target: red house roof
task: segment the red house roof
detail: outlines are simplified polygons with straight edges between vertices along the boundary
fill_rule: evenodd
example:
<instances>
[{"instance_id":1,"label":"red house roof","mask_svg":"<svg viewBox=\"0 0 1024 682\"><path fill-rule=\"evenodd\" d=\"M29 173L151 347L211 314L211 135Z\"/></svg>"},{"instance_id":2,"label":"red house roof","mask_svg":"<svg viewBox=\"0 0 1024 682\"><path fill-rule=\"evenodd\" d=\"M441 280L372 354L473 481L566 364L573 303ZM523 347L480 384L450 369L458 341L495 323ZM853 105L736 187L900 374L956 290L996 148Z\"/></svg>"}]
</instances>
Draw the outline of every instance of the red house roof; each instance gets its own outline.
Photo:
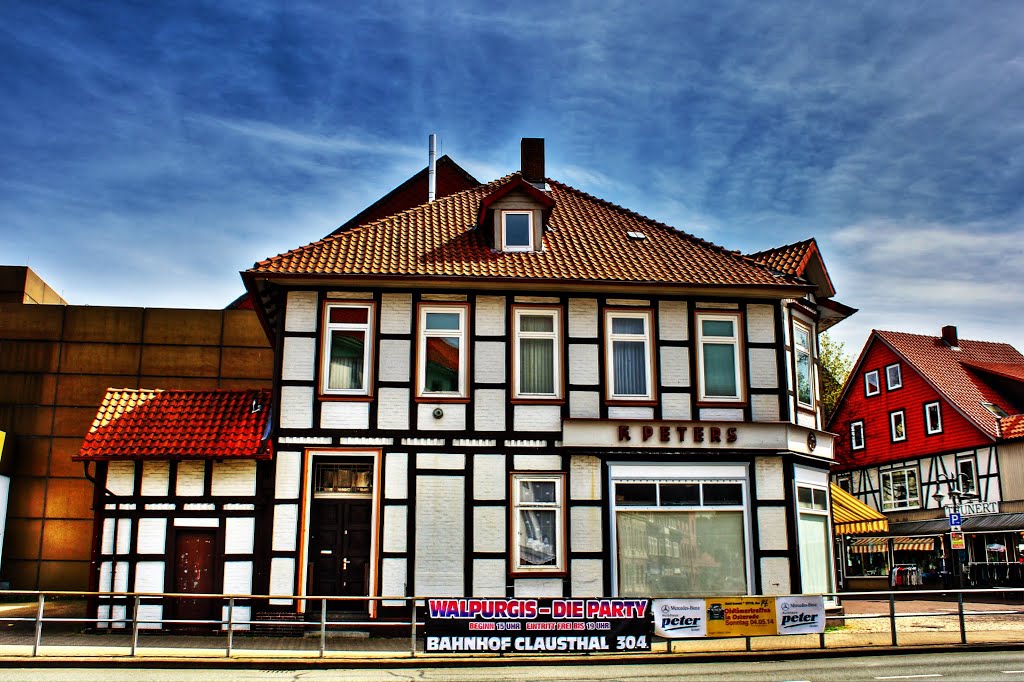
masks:
<instances>
[{"instance_id":1,"label":"red house roof","mask_svg":"<svg viewBox=\"0 0 1024 682\"><path fill-rule=\"evenodd\" d=\"M270 459L269 441L265 439L270 421L270 390L215 390L209 391L109 389L75 460L86 461L129 459Z\"/></svg>"}]
</instances>

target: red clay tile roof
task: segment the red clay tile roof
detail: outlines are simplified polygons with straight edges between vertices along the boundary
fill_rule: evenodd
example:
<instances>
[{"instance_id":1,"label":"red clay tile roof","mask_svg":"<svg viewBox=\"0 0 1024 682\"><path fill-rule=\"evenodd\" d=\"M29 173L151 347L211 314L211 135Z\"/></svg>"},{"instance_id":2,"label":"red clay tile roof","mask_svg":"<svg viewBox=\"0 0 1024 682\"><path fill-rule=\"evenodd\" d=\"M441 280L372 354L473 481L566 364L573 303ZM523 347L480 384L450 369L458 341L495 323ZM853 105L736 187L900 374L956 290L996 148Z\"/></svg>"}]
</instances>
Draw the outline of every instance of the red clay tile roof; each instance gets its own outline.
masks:
<instances>
[{"instance_id":1,"label":"red clay tile roof","mask_svg":"<svg viewBox=\"0 0 1024 682\"><path fill-rule=\"evenodd\" d=\"M792 278L776 274L760 263L549 179L550 196L555 202L543 238L543 251L504 253L491 249L480 229L475 228L481 203L486 197L518 177L519 173L470 189L368 224L361 225L255 264L246 274L317 275L513 279L718 286L760 287L798 284ZM644 239L632 239L627 232L643 233Z\"/></svg>"},{"instance_id":2,"label":"red clay tile roof","mask_svg":"<svg viewBox=\"0 0 1024 682\"><path fill-rule=\"evenodd\" d=\"M997 405L1010 414L1017 411L1008 400L979 376L971 367L999 367L1003 376L1024 376L1024 355L1008 344L1002 343L966 340L959 340L959 350L953 350L939 337L875 330L874 334L910 363L916 370L975 424L993 437L999 437L999 417L981 405L984 401Z\"/></svg>"},{"instance_id":3,"label":"red clay tile roof","mask_svg":"<svg viewBox=\"0 0 1024 682\"><path fill-rule=\"evenodd\" d=\"M1009 363L1001 362L986 362L962 360L963 364L971 368L1016 381L1024 382L1024 364Z\"/></svg>"},{"instance_id":4,"label":"red clay tile roof","mask_svg":"<svg viewBox=\"0 0 1024 682\"><path fill-rule=\"evenodd\" d=\"M1024 438L1024 414L1019 414L1006 417L1000 420L1000 427L1003 439L1011 439Z\"/></svg>"},{"instance_id":5,"label":"red clay tile roof","mask_svg":"<svg viewBox=\"0 0 1024 682\"><path fill-rule=\"evenodd\" d=\"M816 248L816 241L812 238L799 242L771 249L748 255L752 259L758 261L777 271L792 275L801 276L809 258Z\"/></svg>"},{"instance_id":6,"label":"red clay tile roof","mask_svg":"<svg viewBox=\"0 0 1024 682\"><path fill-rule=\"evenodd\" d=\"M266 459L272 454L263 438L270 420L270 390L223 390L209 391L109 389L75 460L158 459L197 459L245 458ZM260 406L259 411L253 411L254 404Z\"/></svg>"}]
</instances>

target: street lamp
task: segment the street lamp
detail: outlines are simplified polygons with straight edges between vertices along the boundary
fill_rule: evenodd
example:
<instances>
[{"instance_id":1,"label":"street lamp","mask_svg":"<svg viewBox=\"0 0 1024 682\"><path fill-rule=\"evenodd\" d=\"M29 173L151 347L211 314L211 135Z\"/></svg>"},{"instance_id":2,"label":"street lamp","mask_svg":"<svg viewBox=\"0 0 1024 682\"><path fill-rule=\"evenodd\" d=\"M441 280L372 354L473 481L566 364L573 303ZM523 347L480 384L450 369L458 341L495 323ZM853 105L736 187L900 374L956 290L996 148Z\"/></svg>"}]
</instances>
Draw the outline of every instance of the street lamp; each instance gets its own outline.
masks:
<instances>
[{"instance_id":1,"label":"street lamp","mask_svg":"<svg viewBox=\"0 0 1024 682\"><path fill-rule=\"evenodd\" d=\"M960 514L961 502L968 500L979 499L979 495L972 492L964 492L971 479L967 473L960 473L955 477L939 474L937 481L947 486L947 493L951 500L951 509L953 514ZM963 589L963 575L959 560L958 550L952 549L952 530L950 547L952 555L953 572L957 577L959 587ZM942 502L944 495L938 491L932 496L939 508L943 508Z\"/></svg>"}]
</instances>

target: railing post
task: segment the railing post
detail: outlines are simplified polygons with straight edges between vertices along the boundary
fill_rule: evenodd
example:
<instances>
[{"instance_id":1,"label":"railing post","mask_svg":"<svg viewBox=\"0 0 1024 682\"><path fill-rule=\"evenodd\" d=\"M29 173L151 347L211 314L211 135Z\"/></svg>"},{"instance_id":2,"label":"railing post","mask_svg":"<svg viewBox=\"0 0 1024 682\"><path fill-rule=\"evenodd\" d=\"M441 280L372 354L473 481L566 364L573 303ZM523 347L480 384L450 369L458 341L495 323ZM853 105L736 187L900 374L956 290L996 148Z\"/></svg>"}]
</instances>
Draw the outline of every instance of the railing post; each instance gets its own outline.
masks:
<instances>
[{"instance_id":1,"label":"railing post","mask_svg":"<svg viewBox=\"0 0 1024 682\"><path fill-rule=\"evenodd\" d=\"M139 627L139 621L138 617L140 604L140 596L136 594L133 599L132 624L132 639L130 653L130 657L135 657L138 643Z\"/></svg>"},{"instance_id":2,"label":"railing post","mask_svg":"<svg viewBox=\"0 0 1024 682\"><path fill-rule=\"evenodd\" d=\"M44 610L45 596L42 592L39 594L35 625L35 636L32 656L34 657L38 655L38 651L41 643L42 627Z\"/></svg>"},{"instance_id":3,"label":"railing post","mask_svg":"<svg viewBox=\"0 0 1024 682\"><path fill-rule=\"evenodd\" d=\"M410 650L410 656L415 658L417 651L416 639L417 633L417 604L415 599L412 599L411 618Z\"/></svg>"},{"instance_id":4,"label":"railing post","mask_svg":"<svg viewBox=\"0 0 1024 682\"><path fill-rule=\"evenodd\" d=\"M825 649L826 647L826 640L825 633L824 631L820 633L819 634L819 648L821 649Z\"/></svg>"},{"instance_id":5,"label":"railing post","mask_svg":"<svg viewBox=\"0 0 1024 682\"><path fill-rule=\"evenodd\" d=\"M746 651L748 652L752 651L752 639L749 635L745 638L746 642Z\"/></svg>"},{"instance_id":6,"label":"railing post","mask_svg":"<svg viewBox=\"0 0 1024 682\"><path fill-rule=\"evenodd\" d=\"M233 640L234 622L233 618L234 612L234 597L229 597L228 606L228 622L227 626L228 632L226 657L231 657L233 649Z\"/></svg>"},{"instance_id":7,"label":"railing post","mask_svg":"<svg viewBox=\"0 0 1024 682\"><path fill-rule=\"evenodd\" d=\"M961 644L966 644L967 642L965 624L964 602L962 590L958 594L958 613L960 634Z\"/></svg>"},{"instance_id":8,"label":"railing post","mask_svg":"<svg viewBox=\"0 0 1024 682\"><path fill-rule=\"evenodd\" d=\"M327 601L326 597L321 597L321 604L320 636L319 653L320 658L325 657L326 645L326 633L327 611Z\"/></svg>"},{"instance_id":9,"label":"railing post","mask_svg":"<svg viewBox=\"0 0 1024 682\"><path fill-rule=\"evenodd\" d=\"M894 647L898 646L898 642L895 612L895 593L890 593L889 602L889 617L891 633L891 643Z\"/></svg>"}]
</instances>

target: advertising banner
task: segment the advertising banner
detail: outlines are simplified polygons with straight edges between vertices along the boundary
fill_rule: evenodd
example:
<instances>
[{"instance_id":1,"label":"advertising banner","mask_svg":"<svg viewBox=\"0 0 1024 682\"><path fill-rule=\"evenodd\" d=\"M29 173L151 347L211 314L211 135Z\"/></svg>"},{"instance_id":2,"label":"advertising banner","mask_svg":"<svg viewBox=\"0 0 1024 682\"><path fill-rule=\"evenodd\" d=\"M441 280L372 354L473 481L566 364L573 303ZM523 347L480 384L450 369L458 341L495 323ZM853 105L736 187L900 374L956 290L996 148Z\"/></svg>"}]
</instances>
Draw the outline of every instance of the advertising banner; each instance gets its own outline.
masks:
<instances>
[{"instance_id":1,"label":"advertising banner","mask_svg":"<svg viewBox=\"0 0 1024 682\"><path fill-rule=\"evenodd\" d=\"M825 613L823 597L819 595L809 596L784 596L776 597L776 618L778 625L778 635L794 634L823 633L825 626Z\"/></svg>"},{"instance_id":2,"label":"advertising banner","mask_svg":"<svg viewBox=\"0 0 1024 682\"><path fill-rule=\"evenodd\" d=\"M704 599L659 599L654 601L655 632L658 636L670 638L706 637L706 603Z\"/></svg>"},{"instance_id":3,"label":"advertising banner","mask_svg":"<svg viewBox=\"0 0 1024 682\"><path fill-rule=\"evenodd\" d=\"M649 600L622 598L593 599L472 599L428 598L425 619L425 651L449 653L483 652L520 653L554 653L600 651L650 651L653 632Z\"/></svg>"},{"instance_id":4,"label":"advertising banner","mask_svg":"<svg viewBox=\"0 0 1024 682\"><path fill-rule=\"evenodd\" d=\"M707 637L757 636L777 634L775 597L722 597L720 598L706 598L707 606Z\"/></svg>"}]
</instances>

